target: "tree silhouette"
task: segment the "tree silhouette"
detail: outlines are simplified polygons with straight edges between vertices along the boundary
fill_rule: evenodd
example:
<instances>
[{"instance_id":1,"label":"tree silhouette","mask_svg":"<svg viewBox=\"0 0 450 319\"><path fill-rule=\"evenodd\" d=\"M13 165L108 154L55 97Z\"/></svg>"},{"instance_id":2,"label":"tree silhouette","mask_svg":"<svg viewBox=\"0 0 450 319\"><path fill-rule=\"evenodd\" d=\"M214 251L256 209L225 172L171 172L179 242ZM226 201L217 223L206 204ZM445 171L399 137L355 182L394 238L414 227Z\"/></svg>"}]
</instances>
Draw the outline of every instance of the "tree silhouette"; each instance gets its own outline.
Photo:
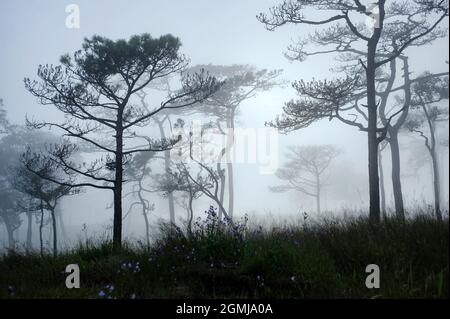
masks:
<instances>
[{"instance_id":1,"label":"tree silhouette","mask_svg":"<svg viewBox=\"0 0 450 319\"><path fill-rule=\"evenodd\" d=\"M187 194L188 203L187 208L189 212L188 223L188 232L190 232L194 213L193 208L193 201L204 195L214 201L227 220L232 221L232 217L228 213L221 200L219 192L221 178L225 170L215 170L212 165L217 157L213 156L208 160L206 157L211 154L205 154L206 132L212 129L211 123L207 123L201 127L201 131L198 139L194 136L192 127L190 130L188 139L182 144L177 146L178 155L173 167L158 179L158 183L157 189L167 194L177 191ZM183 128L185 123L180 119L174 126ZM200 159L198 159L198 151L200 151Z\"/></svg>"},{"instance_id":2,"label":"tree silhouette","mask_svg":"<svg viewBox=\"0 0 450 319\"><path fill-rule=\"evenodd\" d=\"M286 156L288 160L283 166L277 170L276 175L278 178L286 182L286 184L270 187L273 192L282 192L294 190L315 198L316 202L316 212L321 214L321 192L325 184L323 176L326 172L332 162L340 153L337 148L331 145L311 145L307 146L291 146Z\"/></svg>"},{"instance_id":3,"label":"tree silhouette","mask_svg":"<svg viewBox=\"0 0 450 319\"><path fill-rule=\"evenodd\" d=\"M132 190L125 195L130 195L136 200L130 204L128 211L123 217L124 219L132 212L133 207L140 206L145 225L146 242L149 247L150 243L150 224L148 216L154 209L154 204L149 201L146 197L147 194L155 192L151 190L144 184L145 178L149 176L151 172L150 166L150 162L154 157L154 153L148 152L143 152L135 155L129 164L126 170L126 175L128 180L135 183L131 186Z\"/></svg>"},{"instance_id":4,"label":"tree silhouette","mask_svg":"<svg viewBox=\"0 0 450 319\"><path fill-rule=\"evenodd\" d=\"M58 164L50 159L29 149L22 155L22 165L16 167L13 173L13 179L12 184L15 189L22 193L27 195L36 200L35 210L47 210L50 214L52 223L53 243L53 256L57 256L58 252L58 244L56 214L56 208L61 198L68 195L78 194L79 190L72 187L73 180L67 178L68 175L63 172ZM42 226L41 228L41 254L42 252ZM43 221L43 215L41 215L41 226ZM50 180L58 181L57 183Z\"/></svg>"},{"instance_id":5,"label":"tree silhouette","mask_svg":"<svg viewBox=\"0 0 450 319\"><path fill-rule=\"evenodd\" d=\"M27 248L31 249L32 225L32 215L39 210L39 202L30 196L22 193L15 188L14 182L22 153L29 148L38 149L43 147L45 143L55 142L56 138L52 135L46 132L36 132L19 125L12 125L8 123L6 133L0 140L0 178L5 194L4 203L8 208L7 212L9 216L6 217L12 225L21 225L20 215L24 212L27 216L28 226L27 233ZM15 226L8 226L10 230L14 230ZM36 180L41 180L36 175ZM6 117L5 113L5 121L8 122ZM11 243L10 247L15 246ZM20 221L18 224L14 221Z\"/></svg>"},{"instance_id":6,"label":"tree silhouette","mask_svg":"<svg viewBox=\"0 0 450 319\"><path fill-rule=\"evenodd\" d=\"M136 153L164 151L172 147L178 140L172 139L163 141L147 140L145 146L137 146L136 130L140 127L145 126L154 115L165 109L173 109L191 106L206 99L219 88L220 83L204 72L183 76L181 88L174 92L150 111L142 108L136 103L137 95L154 81L178 73L187 67L187 59L179 53L180 40L168 34L154 39L148 34L134 35L128 40L119 40L115 41L94 35L91 39L85 39L81 49L72 56L65 55L60 59L61 66L41 65L38 70L39 81L25 80L25 88L44 105L52 105L66 116L64 122L34 121L28 123L36 128L50 127L60 129L67 138L84 141L103 155L100 159L85 165L77 165L70 159L73 152L77 150L76 146L69 143L54 149L46 156L72 176L82 177L88 181L77 181L62 186L79 187L85 186L114 191L113 243L116 248L121 247L122 233L122 197L124 164ZM105 131L114 138L104 141L95 135L100 131Z\"/></svg>"},{"instance_id":7,"label":"tree silhouette","mask_svg":"<svg viewBox=\"0 0 450 319\"><path fill-rule=\"evenodd\" d=\"M449 94L448 82L448 78L423 77L426 79L414 84L412 89L413 93L412 101L413 111L409 117L405 125L408 130L419 134L424 141L425 146L429 153L431 160L433 171L433 179L434 201L435 213L438 220L442 220L442 214L440 206L440 175L438 162L436 129L439 122L448 121L449 117L448 105L443 106L438 103L448 98Z\"/></svg>"},{"instance_id":8,"label":"tree silhouette","mask_svg":"<svg viewBox=\"0 0 450 319\"><path fill-rule=\"evenodd\" d=\"M197 65L189 69L189 72L197 72L203 69L208 71L211 75L224 82L220 89L203 102L201 106L196 109L201 113L211 118L215 118L216 128L220 134L226 135L226 145L222 148L217 161L217 171L222 171L221 162L225 157L227 166L228 200L228 213L232 218L234 209L234 185L233 164L231 158L231 149L233 146L235 137L234 132L237 117L239 113L239 107L244 101L252 98L260 93L271 89L284 83L278 79L283 70L271 70L263 69L259 70L255 67L250 65L232 65L228 66L220 65L210 65ZM226 179L225 174L222 173L220 183L220 201L224 204L224 199ZM221 217L222 211L218 211Z\"/></svg>"},{"instance_id":9,"label":"tree silhouette","mask_svg":"<svg viewBox=\"0 0 450 319\"><path fill-rule=\"evenodd\" d=\"M10 250L15 250L15 245L14 232L19 228L22 222L20 216L21 212L17 206L17 202L19 199L18 193L14 190L2 179L0 179L0 221L4 223L8 236L8 245Z\"/></svg>"},{"instance_id":10,"label":"tree silhouette","mask_svg":"<svg viewBox=\"0 0 450 319\"><path fill-rule=\"evenodd\" d=\"M367 133L368 143L370 218L375 221L380 220L380 203L378 165L378 144L385 139L390 122L403 111L405 105L390 115L385 124L379 127L379 109L380 101L377 92L378 75L381 68L398 58L410 47L442 36L443 31L438 27L448 15L448 2L441 0L429 1L413 0L407 3L400 1L391 1L388 5L385 0L377 0L368 7L359 1L304 0L300 1L286 1L270 9L270 15L261 13L257 18L271 31L286 24L313 25L319 28L308 37L289 47L287 56L293 59L302 61L311 55L328 54L339 54L339 60L343 62L340 69L344 76L335 80L321 81L313 80L308 83L301 81L295 82L294 87L302 99L288 102L284 108L284 116L269 124L286 131L303 128L318 120L325 118L332 119L336 118L346 124L354 126ZM306 17L309 8L327 14L323 19L311 20ZM363 77L357 77L345 71L359 68ZM369 29L363 22L372 19L373 25ZM404 87L406 96L408 96L407 87ZM308 51L308 47L313 47L312 51ZM362 105L361 100L367 101Z\"/></svg>"}]
</instances>

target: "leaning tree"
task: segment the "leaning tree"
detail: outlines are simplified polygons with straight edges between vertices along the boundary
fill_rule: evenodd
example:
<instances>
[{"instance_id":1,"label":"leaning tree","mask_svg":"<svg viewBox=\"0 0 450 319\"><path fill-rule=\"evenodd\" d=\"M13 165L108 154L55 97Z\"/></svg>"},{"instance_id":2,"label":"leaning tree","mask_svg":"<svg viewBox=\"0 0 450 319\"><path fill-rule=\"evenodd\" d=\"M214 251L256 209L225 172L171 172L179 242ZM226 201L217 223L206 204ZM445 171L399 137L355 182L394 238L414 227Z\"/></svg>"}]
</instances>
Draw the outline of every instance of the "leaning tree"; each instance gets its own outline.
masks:
<instances>
[{"instance_id":1,"label":"leaning tree","mask_svg":"<svg viewBox=\"0 0 450 319\"><path fill-rule=\"evenodd\" d=\"M380 0L366 4L358 0L301 0L295 1L287 0L271 9L269 15L261 14L257 17L271 31L286 24L313 25L319 28L308 37L291 46L287 55L294 59L302 61L311 55L328 54L337 54L343 76L335 80L329 81L294 82L294 87L301 97L301 100L288 102L284 108L284 115L270 124L284 131L300 129L308 126L312 123L323 118L336 119L367 133L368 143L370 218L376 221L380 219L380 203L378 165L378 145L385 139L390 124L408 105L403 105L389 115L380 127L379 107L381 102L377 89L381 69L404 54L407 49L423 41L430 41L443 33L438 27L448 15L448 3L444 0L413 0L409 2ZM310 9L321 13L320 19L310 19L306 17ZM345 72L352 69L360 69L362 76L357 76ZM409 95L408 86L404 87L406 100ZM371 27L367 27L367 21L372 21Z\"/></svg>"},{"instance_id":2,"label":"leaning tree","mask_svg":"<svg viewBox=\"0 0 450 319\"><path fill-rule=\"evenodd\" d=\"M169 149L176 143L176 138L159 141L150 139L143 141L137 137L136 131L149 123L152 117L163 110L179 108L191 106L207 98L219 88L220 84L212 77L203 72L182 76L180 88L158 103L150 111L139 106L137 94L154 81L178 73L187 68L188 61L179 51L181 44L179 39L171 35L154 38L147 34L133 36L128 40L119 40L115 41L95 35L90 39L85 39L81 50L75 52L73 56L65 55L60 59L61 66L41 65L38 70L39 81L25 79L25 88L44 105L51 105L64 114L64 120L60 122L46 120L40 121L34 120L29 124L36 128L58 128L69 139L82 141L97 149L98 159L89 163L77 164L71 160L71 152L76 151L77 147L73 145L56 148L46 156L55 162L69 174L83 179L64 186L77 187L91 187L112 191L114 198L113 237L114 247L120 247L122 239L122 191L124 180L123 171L127 162L135 153L162 151ZM108 132L101 138L95 133Z\"/></svg>"}]
</instances>

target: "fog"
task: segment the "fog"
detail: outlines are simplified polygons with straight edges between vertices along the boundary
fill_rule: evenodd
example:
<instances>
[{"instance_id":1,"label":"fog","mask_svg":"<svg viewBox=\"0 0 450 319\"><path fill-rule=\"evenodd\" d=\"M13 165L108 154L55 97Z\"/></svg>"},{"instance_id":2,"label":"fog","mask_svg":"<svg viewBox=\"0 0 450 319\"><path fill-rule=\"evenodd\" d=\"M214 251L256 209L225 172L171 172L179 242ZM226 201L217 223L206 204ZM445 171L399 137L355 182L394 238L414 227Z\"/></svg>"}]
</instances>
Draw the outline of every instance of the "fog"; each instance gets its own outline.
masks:
<instances>
[{"instance_id":1,"label":"fog","mask_svg":"<svg viewBox=\"0 0 450 319\"><path fill-rule=\"evenodd\" d=\"M303 62L288 60L283 54L291 42L315 30L315 26L286 25L270 32L256 19L256 15L279 3L275 0L221 1L201 0L191 1L171 0L165 1L145 0L127 1L109 0L45 1L3 0L0 4L0 96L10 124L25 125L25 117L48 121L62 121L63 115L51 105L41 105L36 97L24 88L24 78L37 79L38 65L59 64L60 56L80 50L84 39L99 35L113 40L128 39L134 35L148 33L154 38L170 33L181 40L181 52L190 59L189 66L204 65L251 65L257 69L283 70L277 80L281 83L244 101L237 107L236 128L274 132L264 125L283 113L283 104L298 97L291 83L297 80L331 79L337 75L331 69L340 63L331 55L310 56ZM267 169L268 161L277 168L288 162L289 146L334 145L339 152L327 169L327 180L321 192L321 216L368 215L369 198L367 133L334 119L330 121L325 118L306 127L284 134L276 132L265 145L271 144L270 151L259 145L259 152L268 151L270 156L264 158L262 153L254 162L236 161L233 165L234 193L234 218L238 219L247 214L251 223L271 225L277 222L301 219L305 212L311 216L317 216L316 202L314 198L297 191L274 192L270 188L284 183L275 175L276 169ZM59 204L60 219L58 229L62 249L86 238L111 238L113 221L113 191L84 188L80 194L63 197ZM402 190L406 211L412 214L418 209L426 209L433 205L433 189L432 168L421 137L405 131L400 136ZM448 35L433 41L431 45L407 48L411 77L416 77L426 71L434 73L448 72ZM448 144L438 146L442 211L448 215L449 191L448 119L437 128L439 139ZM155 205L149 216L151 235L155 235L159 221L169 221L168 199L160 191L146 195L149 202ZM123 238L144 241L144 225L141 210L135 207L123 221ZM389 146L382 154L387 211L393 215L394 205ZM66 27L66 6L73 3L79 6L80 28ZM214 202L205 195L194 201L195 217L202 217ZM27 232L26 217L22 216L22 223L15 235L18 245L24 245ZM138 131L154 138L160 137L158 128L153 121ZM178 225L183 225L187 218L186 209L175 204L175 216ZM38 249L38 214L33 219L33 247ZM0 224L0 248L8 247L7 229ZM163 160L152 160L149 165L153 172L164 172ZM46 247L51 247L51 226L47 224L44 231ZM206 123L212 119L205 116L184 117L187 123L193 119ZM124 196L123 215L127 212L132 201ZM171 113L172 123L184 116L175 112ZM152 188L153 178L146 178L144 184ZM151 103L158 106L160 91ZM53 135L61 136L61 131L52 128ZM228 192L225 190L224 203L228 205ZM448 19L444 19L443 28L448 30ZM91 155L81 155L84 161L88 161ZM422 154L426 163L419 164ZM311 12L313 18L321 17Z\"/></svg>"}]
</instances>

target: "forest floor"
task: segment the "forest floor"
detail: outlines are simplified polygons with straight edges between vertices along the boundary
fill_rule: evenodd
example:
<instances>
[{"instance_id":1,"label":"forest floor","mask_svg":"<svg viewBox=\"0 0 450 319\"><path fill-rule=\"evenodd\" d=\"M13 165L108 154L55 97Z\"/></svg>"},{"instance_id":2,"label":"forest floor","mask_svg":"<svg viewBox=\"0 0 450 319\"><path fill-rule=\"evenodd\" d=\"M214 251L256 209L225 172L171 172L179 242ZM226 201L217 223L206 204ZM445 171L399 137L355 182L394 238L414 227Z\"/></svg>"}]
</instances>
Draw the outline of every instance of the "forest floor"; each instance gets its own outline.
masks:
<instances>
[{"instance_id":1,"label":"forest floor","mask_svg":"<svg viewBox=\"0 0 450 319\"><path fill-rule=\"evenodd\" d=\"M211 210L205 220L196 220L189 235L178 228L163 226L160 238L149 247L139 246L125 243L120 251L114 251L110 242L98 243L86 242L71 251L62 253L56 258L49 255L9 253L0 258L0 298L424 298L449 298L449 226L448 217L442 223L424 215L409 218L404 222L391 217L375 225L364 218L340 219L325 219L318 221L303 221L297 225L279 227L268 230L262 227L247 227L245 220L232 225L220 221ZM65 284L66 276L65 269L67 264L78 264L80 269L80 289L68 289ZM377 264L380 270L380 288L370 289L366 287L366 267L370 264Z\"/></svg>"}]
</instances>

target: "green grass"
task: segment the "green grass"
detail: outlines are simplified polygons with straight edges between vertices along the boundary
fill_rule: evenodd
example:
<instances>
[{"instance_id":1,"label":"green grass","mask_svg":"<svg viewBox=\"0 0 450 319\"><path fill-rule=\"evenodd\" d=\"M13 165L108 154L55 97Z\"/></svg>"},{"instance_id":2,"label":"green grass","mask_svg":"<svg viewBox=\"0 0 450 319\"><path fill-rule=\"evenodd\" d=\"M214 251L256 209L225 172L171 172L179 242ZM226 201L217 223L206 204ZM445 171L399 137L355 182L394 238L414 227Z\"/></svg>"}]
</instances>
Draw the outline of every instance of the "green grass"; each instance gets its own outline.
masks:
<instances>
[{"instance_id":1,"label":"green grass","mask_svg":"<svg viewBox=\"0 0 450 319\"><path fill-rule=\"evenodd\" d=\"M64 253L57 257L10 253L0 258L0 298L99 298L99 291L105 292L104 298L130 298L134 295L138 298L448 298L449 272L448 260L449 236L448 219L440 223L428 216L416 216L404 221L389 218L376 225L362 219L308 221L295 226L285 226L269 230L256 227L248 228L245 221L231 226L218 220L210 213L205 221L196 221L190 236L179 229L163 226L159 239L150 247L137 247L126 243L121 251L114 252L110 243L82 244L72 251ZM69 289L65 287L65 265L78 263L81 271L81 289ZM365 269L368 264L378 264L381 271L381 289L368 289L365 285L366 274ZM107 289L106 285L113 285L114 289Z\"/></svg>"}]
</instances>

